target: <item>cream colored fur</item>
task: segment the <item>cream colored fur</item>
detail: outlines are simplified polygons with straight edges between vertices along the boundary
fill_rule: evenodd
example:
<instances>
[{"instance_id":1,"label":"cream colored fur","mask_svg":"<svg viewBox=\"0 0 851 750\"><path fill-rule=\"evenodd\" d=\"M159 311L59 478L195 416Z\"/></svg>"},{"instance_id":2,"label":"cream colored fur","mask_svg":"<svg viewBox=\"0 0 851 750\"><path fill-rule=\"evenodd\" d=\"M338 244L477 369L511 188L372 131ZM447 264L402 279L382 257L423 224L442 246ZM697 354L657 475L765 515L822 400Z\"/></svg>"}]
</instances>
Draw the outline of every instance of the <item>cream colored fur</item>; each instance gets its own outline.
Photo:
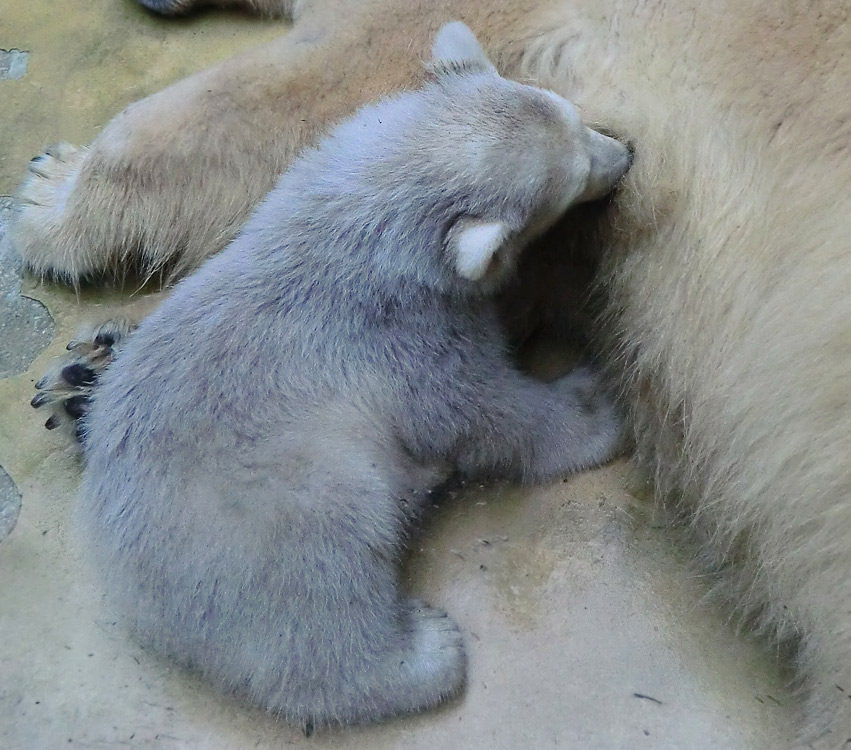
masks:
<instances>
[{"instance_id":1,"label":"cream colored fur","mask_svg":"<svg viewBox=\"0 0 851 750\"><path fill-rule=\"evenodd\" d=\"M591 0L414 2L313 0L291 33L272 44L195 76L133 106L109 124L87 151L67 151L39 162L21 194L24 206L13 235L33 270L74 280L80 276L140 263L149 271L167 264L179 274L222 247L293 155L323 127L382 93L414 84L421 74L415 63L442 22L458 16L473 28L502 72L554 90L576 101L586 120L630 138L638 158L616 203L602 221L564 239L594 238L604 251L608 363L621 377L643 463L653 472L661 497L674 498L694 525L704 556L721 571L734 607L780 638L800 637L801 721L794 747L841 748L851 737L851 255L848 247L851 230L851 23L841 0L807 3L736 0Z\"/></svg>"}]
</instances>

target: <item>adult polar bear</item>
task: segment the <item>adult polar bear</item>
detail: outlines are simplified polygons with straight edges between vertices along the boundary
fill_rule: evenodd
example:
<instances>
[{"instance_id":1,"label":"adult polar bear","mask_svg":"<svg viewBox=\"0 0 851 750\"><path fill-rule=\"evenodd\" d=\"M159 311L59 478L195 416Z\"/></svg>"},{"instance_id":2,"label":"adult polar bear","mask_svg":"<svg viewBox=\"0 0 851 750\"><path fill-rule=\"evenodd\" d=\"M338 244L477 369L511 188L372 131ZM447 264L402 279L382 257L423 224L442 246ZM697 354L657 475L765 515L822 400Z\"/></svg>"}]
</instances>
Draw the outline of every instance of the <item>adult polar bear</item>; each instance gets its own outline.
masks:
<instances>
[{"instance_id":1,"label":"adult polar bear","mask_svg":"<svg viewBox=\"0 0 851 750\"><path fill-rule=\"evenodd\" d=\"M851 30L840 0L768 3L764 0L540 0L418 0L306 0L296 3L297 24L283 39L212 68L130 107L112 121L86 151L61 146L33 164L12 236L33 270L70 279L138 264L150 271L166 264L179 273L221 248L297 151L324 127L370 99L413 83L420 74L414 63L442 23L457 17L471 25L505 74L551 88L578 103L586 119L628 136L637 145L638 159L604 224L587 227L603 250L609 361L621 374L642 457L664 495L680 497L711 564L723 567L734 603L779 637L801 636L800 669L807 690L796 747L839 748L851 738L851 564L851 260L847 249L851 208ZM244 2L266 13L292 3ZM175 4L150 1L162 11Z\"/></svg>"}]
</instances>

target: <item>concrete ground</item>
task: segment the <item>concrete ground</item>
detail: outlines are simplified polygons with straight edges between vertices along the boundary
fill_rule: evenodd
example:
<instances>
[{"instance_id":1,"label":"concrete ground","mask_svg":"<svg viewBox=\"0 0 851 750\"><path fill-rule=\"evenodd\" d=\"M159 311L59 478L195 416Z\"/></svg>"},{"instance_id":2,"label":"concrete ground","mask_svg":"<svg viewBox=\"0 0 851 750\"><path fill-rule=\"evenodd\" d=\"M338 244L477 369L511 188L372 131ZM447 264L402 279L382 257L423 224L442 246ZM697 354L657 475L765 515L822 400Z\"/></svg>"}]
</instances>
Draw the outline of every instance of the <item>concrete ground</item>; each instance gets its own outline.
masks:
<instances>
[{"instance_id":1,"label":"concrete ground","mask_svg":"<svg viewBox=\"0 0 851 750\"><path fill-rule=\"evenodd\" d=\"M545 487L473 486L446 498L412 552L407 575L412 592L449 610L463 628L469 653L469 684L464 697L440 710L376 727L320 733L309 739L280 721L216 693L193 676L140 649L113 616L83 558L84 541L69 524L80 467L65 437L42 429L43 417L28 406L35 380L83 322L148 308L156 301L116 291L81 295L21 277L20 264L3 236L12 200L0 197L0 726L0 748L36 750L64 747L101 748L370 748L529 748L717 750L772 749L785 745L793 703L776 658L734 631L726 613L706 601L708 582L698 574L677 531L662 523L642 479L625 461ZM177 23L158 20L127 0L33 0L21 5L7 0L0 7L0 195L12 195L29 159L54 140L85 142L122 106L212 61L286 31L286 25L219 13Z\"/></svg>"}]
</instances>

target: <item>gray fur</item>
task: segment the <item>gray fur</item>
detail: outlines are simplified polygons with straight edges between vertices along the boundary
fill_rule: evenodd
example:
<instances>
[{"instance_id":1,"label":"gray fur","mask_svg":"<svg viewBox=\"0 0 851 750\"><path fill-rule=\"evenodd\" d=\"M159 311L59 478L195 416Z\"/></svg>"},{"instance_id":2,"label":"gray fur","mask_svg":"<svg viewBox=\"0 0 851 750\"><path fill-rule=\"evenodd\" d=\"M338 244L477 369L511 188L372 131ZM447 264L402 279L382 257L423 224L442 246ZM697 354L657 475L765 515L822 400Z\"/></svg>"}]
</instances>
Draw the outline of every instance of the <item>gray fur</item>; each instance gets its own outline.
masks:
<instances>
[{"instance_id":1,"label":"gray fur","mask_svg":"<svg viewBox=\"0 0 851 750\"><path fill-rule=\"evenodd\" d=\"M461 635L448 616L400 593L398 567L412 519L422 510L431 488L453 471L536 482L600 463L614 454L619 434L619 418L591 372L582 368L549 385L518 373L508 358L491 295L510 277L518 251L571 204L611 188L630 163L625 147L589 134L568 103L548 92L508 81L477 61L467 28L455 23L442 33L436 79L424 88L365 108L292 166L230 246L184 282L139 328L104 378L88 416L80 518L110 590L143 640L233 691L304 726L371 721L430 707L459 692L466 666ZM453 35L463 53L450 65Z\"/></svg>"}]
</instances>

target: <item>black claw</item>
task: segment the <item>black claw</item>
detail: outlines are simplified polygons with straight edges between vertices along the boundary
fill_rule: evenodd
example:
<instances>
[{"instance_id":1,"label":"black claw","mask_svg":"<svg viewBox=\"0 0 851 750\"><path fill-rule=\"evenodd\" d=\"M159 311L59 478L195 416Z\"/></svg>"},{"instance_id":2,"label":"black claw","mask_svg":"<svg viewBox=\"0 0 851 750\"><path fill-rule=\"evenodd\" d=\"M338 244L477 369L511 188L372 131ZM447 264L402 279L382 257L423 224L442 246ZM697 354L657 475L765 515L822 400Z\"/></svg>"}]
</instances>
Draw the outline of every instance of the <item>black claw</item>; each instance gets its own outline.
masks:
<instances>
[{"instance_id":1,"label":"black claw","mask_svg":"<svg viewBox=\"0 0 851 750\"><path fill-rule=\"evenodd\" d=\"M69 342L65 348L74 354L66 358L66 362L57 375L55 369L40 378L34 385L38 391L30 402L34 409L50 404L52 413L45 423L45 429L52 430L66 426L82 444L87 439L84 423L91 402L92 390L97 386L101 370L114 358L114 347L134 328L121 321L111 321L101 326L93 337L86 336ZM50 152L33 160L37 162L50 156Z\"/></svg>"},{"instance_id":2,"label":"black claw","mask_svg":"<svg viewBox=\"0 0 851 750\"><path fill-rule=\"evenodd\" d=\"M312 719L308 719L303 722L302 729L305 737L310 737L314 732L314 723Z\"/></svg>"},{"instance_id":3,"label":"black claw","mask_svg":"<svg viewBox=\"0 0 851 750\"><path fill-rule=\"evenodd\" d=\"M45 155L43 153L32 158L30 161L31 164L39 162L45 159Z\"/></svg>"},{"instance_id":4,"label":"black claw","mask_svg":"<svg viewBox=\"0 0 851 750\"><path fill-rule=\"evenodd\" d=\"M40 392L33 397L30 404L33 408L38 408L46 403L52 399L49 394L44 392Z\"/></svg>"},{"instance_id":5,"label":"black claw","mask_svg":"<svg viewBox=\"0 0 851 750\"><path fill-rule=\"evenodd\" d=\"M87 411L89 404L89 400L88 396L75 396L69 399L61 406L65 409L65 413L72 419L80 419Z\"/></svg>"},{"instance_id":6,"label":"black claw","mask_svg":"<svg viewBox=\"0 0 851 750\"><path fill-rule=\"evenodd\" d=\"M61 374L62 378L71 386L80 387L90 386L96 381L96 374L92 369L81 364L77 363L62 367Z\"/></svg>"}]
</instances>

